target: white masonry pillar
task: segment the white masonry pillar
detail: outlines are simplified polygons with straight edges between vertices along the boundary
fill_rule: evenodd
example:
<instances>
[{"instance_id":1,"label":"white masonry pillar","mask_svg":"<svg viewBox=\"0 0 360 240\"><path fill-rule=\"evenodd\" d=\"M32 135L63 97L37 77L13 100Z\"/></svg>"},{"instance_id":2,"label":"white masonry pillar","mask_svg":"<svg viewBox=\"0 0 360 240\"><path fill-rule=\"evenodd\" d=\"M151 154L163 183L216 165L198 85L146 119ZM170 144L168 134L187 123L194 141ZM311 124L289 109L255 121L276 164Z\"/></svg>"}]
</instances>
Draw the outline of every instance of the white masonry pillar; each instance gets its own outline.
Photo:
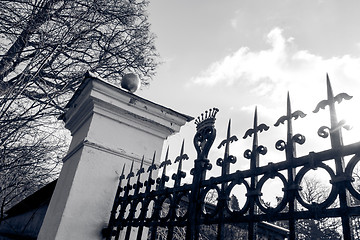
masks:
<instances>
[{"instance_id":1,"label":"white masonry pillar","mask_svg":"<svg viewBox=\"0 0 360 240\"><path fill-rule=\"evenodd\" d=\"M170 135L179 131L181 126L193 118L169 109L122 90L105 82L97 77L90 74L86 78L67 105L68 110L63 116L66 128L70 130L72 135L72 141L68 152L63 161L63 166L42 226L37 240L97 240L102 239L101 230L107 226L117 187L118 178L125 163L128 171L132 161L135 160L135 170L137 169L143 155L145 156L145 164L150 165L153 154L157 152L156 162L159 162L164 140Z\"/></svg>"}]
</instances>

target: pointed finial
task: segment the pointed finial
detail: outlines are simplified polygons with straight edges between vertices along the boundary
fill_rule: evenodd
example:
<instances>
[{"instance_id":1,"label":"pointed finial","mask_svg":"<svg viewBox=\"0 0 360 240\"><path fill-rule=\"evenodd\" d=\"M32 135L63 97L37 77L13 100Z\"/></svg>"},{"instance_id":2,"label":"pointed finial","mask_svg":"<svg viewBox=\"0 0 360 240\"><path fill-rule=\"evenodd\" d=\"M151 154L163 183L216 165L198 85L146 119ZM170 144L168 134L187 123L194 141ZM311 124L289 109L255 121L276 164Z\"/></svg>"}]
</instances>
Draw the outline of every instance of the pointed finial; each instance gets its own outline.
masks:
<instances>
[{"instance_id":1,"label":"pointed finial","mask_svg":"<svg viewBox=\"0 0 360 240\"><path fill-rule=\"evenodd\" d=\"M184 145L185 139L183 139L181 148L180 155L183 155L184 151Z\"/></svg>"},{"instance_id":2,"label":"pointed finial","mask_svg":"<svg viewBox=\"0 0 360 240\"><path fill-rule=\"evenodd\" d=\"M130 169L128 176L127 174L127 178L130 182L130 178L134 176L133 169L134 161L133 159Z\"/></svg>"},{"instance_id":3,"label":"pointed finial","mask_svg":"<svg viewBox=\"0 0 360 240\"><path fill-rule=\"evenodd\" d=\"M257 106L255 107L254 120L254 129L257 128Z\"/></svg>"},{"instance_id":4,"label":"pointed finial","mask_svg":"<svg viewBox=\"0 0 360 240\"><path fill-rule=\"evenodd\" d=\"M290 118L291 112L291 107L290 94L288 90L287 95L287 114Z\"/></svg>"},{"instance_id":5,"label":"pointed finial","mask_svg":"<svg viewBox=\"0 0 360 240\"><path fill-rule=\"evenodd\" d=\"M124 173L126 164L123 164L122 172L119 178L120 181L125 178L125 177Z\"/></svg>"},{"instance_id":6,"label":"pointed finial","mask_svg":"<svg viewBox=\"0 0 360 240\"><path fill-rule=\"evenodd\" d=\"M155 163L156 150L155 152L154 150L154 154L153 157L152 162L147 171L148 172L152 172L152 171L157 169L157 167ZM150 174L151 176L151 173Z\"/></svg>"},{"instance_id":7,"label":"pointed finial","mask_svg":"<svg viewBox=\"0 0 360 240\"><path fill-rule=\"evenodd\" d=\"M333 92L331 84L329 77L328 73L327 75L326 73L327 81L327 92L329 101L331 99L333 99Z\"/></svg>"},{"instance_id":8,"label":"pointed finial","mask_svg":"<svg viewBox=\"0 0 360 240\"><path fill-rule=\"evenodd\" d=\"M141 172L142 173L144 173L143 162L144 164L144 154L141 161L141 163L140 167L136 175L138 176L138 179L140 179Z\"/></svg>"},{"instance_id":9,"label":"pointed finial","mask_svg":"<svg viewBox=\"0 0 360 240\"><path fill-rule=\"evenodd\" d=\"M175 163L179 161L181 162L181 161L185 159L185 160L189 158L188 157L187 154L184 154L184 145L185 139L183 139L181 148L180 153L180 154L177 158L176 156Z\"/></svg>"},{"instance_id":10,"label":"pointed finial","mask_svg":"<svg viewBox=\"0 0 360 240\"><path fill-rule=\"evenodd\" d=\"M228 123L227 134L227 138L230 138L230 133L231 123L231 119L229 119Z\"/></svg>"}]
</instances>

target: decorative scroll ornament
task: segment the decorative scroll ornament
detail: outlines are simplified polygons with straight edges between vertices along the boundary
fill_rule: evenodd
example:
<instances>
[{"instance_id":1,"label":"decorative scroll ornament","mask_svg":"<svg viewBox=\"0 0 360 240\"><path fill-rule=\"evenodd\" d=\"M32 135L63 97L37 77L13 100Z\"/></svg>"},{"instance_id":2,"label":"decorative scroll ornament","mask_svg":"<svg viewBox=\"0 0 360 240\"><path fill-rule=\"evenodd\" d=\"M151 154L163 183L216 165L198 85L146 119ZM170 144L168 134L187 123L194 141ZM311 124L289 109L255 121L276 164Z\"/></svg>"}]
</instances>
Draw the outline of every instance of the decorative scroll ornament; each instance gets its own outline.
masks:
<instances>
[{"instance_id":1,"label":"decorative scroll ornament","mask_svg":"<svg viewBox=\"0 0 360 240\"><path fill-rule=\"evenodd\" d=\"M305 143L306 139L304 135L300 134L296 134L292 137L292 141L301 145Z\"/></svg>"},{"instance_id":2,"label":"decorative scroll ornament","mask_svg":"<svg viewBox=\"0 0 360 240\"><path fill-rule=\"evenodd\" d=\"M169 177L167 176L166 175L166 167L169 165L171 165L171 161L172 160L168 159L169 152L169 148L168 146L165 158L165 160L160 164L159 169L162 168L163 168L162 175L156 179L156 183L159 185L162 185L162 188L165 184L165 183L169 181Z\"/></svg>"},{"instance_id":3,"label":"decorative scroll ornament","mask_svg":"<svg viewBox=\"0 0 360 240\"><path fill-rule=\"evenodd\" d=\"M306 142L305 141L305 137L301 134L296 134L292 137L292 119L296 120L300 117L301 118L305 118L306 114L302 111L298 110L294 112L291 111L291 106L290 95L288 91L287 100L287 114L279 118L273 126L277 127L281 124L285 124L285 121L287 121L287 139L288 143L283 140L278 140L275 145L275 148L280 151L284 151L289 143L291 148L291 149L288 150L293 153L293 148L292 143L297 143L301 145Z\"/></svg>"},{"instance_id":4,"label":"decorative scroll ornament","mask_svg":"<svg viewBox=\"0 0 360 240\"><path fill-rule=\"evenodd\" d=\"M267 148L265 146L261 145L256 148L258 149L256 149L259 154L265 155L267 152Z\"/></svg>"},{"instance_id":5,"label":"decorative scroll ornament","mask_svg":"<svg viewBox=\"0 0 360 240\"><path fill-rule=\"evenodd\" d=\"M226 164L232 163L232 164L236 163L237 160L235 156L231 155L229 155L229 152L230 144L238 140L237 136L233 135L232 137L230 133L231 124L231 120L229 120L227 132L227 137L219 144L218 149L222 148L220 147L225 147L225 151L224 156L223 158L219 158L216 162L217 166L226 166Z\"/></svg>"},{"instance_id":6,"label":"decorative scroll ornament","mask_svg":"<svg viewBox=\"0 0 360 240\"><path fill-rule=\"evenodd\" d=\"M176 156L175 163L179 161L177 173L175 173L172 175L172 179L175 180L175 185L180 185L180 183L181 179L186 177L186 173L183 171L182 170L182 162L189 159L188 155L184 153L184 140L183 140L181 149L180 154L177 158Z\"/></svg>"},{"instance_id":7,"label":"decorative scroll ornament","mask_svg":"<svg viewBox=\"0 0 360 240\"><path fill-rule=\"evenodd\" d=\"M286 145L285 141L281 140L278 140L275 145L275 148L280 151L281 151L285 150L286 146Z\"/></svg>"},{"instance_id":8,"label":"decorative scroll ornament","mask_svg":"<svg viewBox=\"0 0 360 240\"><path fill-rule=\"evenodd\" d=\"M208 154L216 136L216 130L214 126L216 118L216 115L219 110L217 108L213 108L208 111L205 111L205 114L201 114L201 118L200 115L195 121L196 126L197 124L197 132L194 137L194 145L198 155L198 159L207 159Z\"/></svg>"},{"instance_id":9,"label":"decorative scroll ornament","mask_svg":"<svg viewBox=\"0 0 360 240\"><path fill-rule=\"evenodd\" d=\"M152 177L152 172L157 169L157 165L155 163L156 152L155 150L153 157L151 165L149 166L147 171L148 173L148 179L144 184L147 188L146 187L146 191L150 191L151 186L154 184L155 184L155 180Z\"/></svg>"},{"instance_id":10,"label":"decorative scroll ornament","mask_svg":"<svg viewBox=\"0 0 360 240\"><path fill-rule=\"evenodd\" d=\"M329 133L334 132L340 129L341 128L343 128L347 130L351 130L351 126L345 124L346 122L345 120L341 120L335 128L332 128L332 129L326 126L323 126L318 129L318 135L323 138L327 138L329 135Z\"/></svg>"},{"instance_id":11,"label":"decorative scroll ornament","mask_svg":"<svg viewBox=\"0 0 360 240\"><path fill-rule=\"evenodd\" d=\"M262 155L265 155L267 152L267 148L265 146L261 145L256 148L256 152ZM248 159L251 159L252 151L249 149L248 149L244 152L243 156Z\"/></svg>"},{"instance_id":12,"label":"decorative scroll ornament","mask_svg":"<svg viewBox=\"0 0 360 240\"><path fill-rule=\"evenodd\" d=\"M234 164L235 162L236 164L237 158L235 156L231 155L225 160L227 161L225 161L221 158L218 158L216 162L217 167L218 166L221 166L226 162Z\"/></svg>"},{"instance_id":13,"label":"decorative scroll ornament","mask_svg":"<svg viewBox=\"0 0 360 240\"><path fill-rule=\"evenodd\" d=\"M255 154L260 154L265 155L267 152L267 148L261 145L259 146L257 146L258 132L260 132L267 131L269 128L270 127L263 123L259 125L258 126L257 119L257 108L255 108L255 110L253 128L248 129L245 133L243 137L243 139L246 139L248 137L253 137L253 143L252 150L248 149L244 152L244 157L248 159L252 159L253 152Z\"/></svg>"},{"instance_id":14,"label":"decorative scroll ornament","mask_svg":"<svg viewBox=\"0 0 360 240\"><path fill-rule=\"evenodd\" d=\"M292 137L292 141L301 145L305 143L306 139L304 135L300 134L296 134ZM286 146L286 142L282 140L278 140L275 145L275 148L280 151L281 151L285 150Z\"/></svg>"}]
</instances>

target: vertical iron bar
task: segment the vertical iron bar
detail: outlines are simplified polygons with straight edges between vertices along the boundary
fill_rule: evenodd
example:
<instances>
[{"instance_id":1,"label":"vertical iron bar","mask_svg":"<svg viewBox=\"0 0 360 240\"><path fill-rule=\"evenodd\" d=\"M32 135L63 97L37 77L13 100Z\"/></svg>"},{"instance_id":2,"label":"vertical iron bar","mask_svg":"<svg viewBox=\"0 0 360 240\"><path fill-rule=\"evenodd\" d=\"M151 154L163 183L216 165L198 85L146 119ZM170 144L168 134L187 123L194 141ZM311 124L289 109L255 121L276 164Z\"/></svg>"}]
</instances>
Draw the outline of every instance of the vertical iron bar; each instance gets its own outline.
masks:
<instances>
[{"instance_id":1,"label":"vertical iron bar","mask_svg":"<svg viewBox=\"0 0 360 240\"><path fill-rule=\"evenodd\" d=\"M296 157L296 151L295 144L293 140L292 119L291 105L289 92L288 91L287 100L287 137L286 150L285 148L286 154L286 159L290 164L289 163L288 174L288 190L289 216L290 214L289 223L289 240L295 240L296 238L296 222L294 217L294 213L296 209L295 197L295 193L296 189L294 185L295 168L293 166L294 161L294 157Z\"/></svg>"},{"instance_id":2,"label":"vertical iron bar","mask_svg":"<svg viewBox=\"0 0 360 240\"><path fill-rule=\"evenodd\" d=\"M154 181L152 178L152 172L155 168L156 170L155 160L156 152L154 152L152 163L149 168L148 171L149 172L148 179L146 183L146 187L144 196L143 201L143 203L140 215L139 217L140 225L138 229L137 238L137 240L141 240L144 226L146 214L147 213L150 201L148 198L149 192L150 194L151 187L154 183Z\"/></svg>"},{"instance_id":3,"label":"vertical iron bar","mask_svg":"<svg viewBox=\"0 0 360 240\"><path fill-rule=\"evenodd\" d=\"M335 101L330 81L328 74L327 77L327 91L330 113L331 127L332 131L330 131L330 135L331 145L332 149L339 149L343 146L342 135L341 127L338 127L338 122L335 107ZM339 192L340 209L342 209L342 216L341 216L344 240L351 240L351 232L350 221L348 211L349 199L347 195L346 188L344 182L337 182L335 186L338 188ZM344 170L345 166L343 156L335 156L336 176L340 177L344 174Z\"/></svg>"},{"instance_id":4,"label":"vertical iron bar","mask_svg":"<svg viewBox=\"0 0 360 240\"><path fill-rule=\"evenodd\" d=\"M214 108L209 110L209 115L207 115L207 110L205 113L205 118L203 113L195 122L197 125L197 132L194 137L194 145L197 152L197 158L194 162L194 167L192 171L193 179L188 209L189 217L186 232L186 240L195 240L199 238L200 229L200 225L199 221L202 215L201 211L200 192L202 183L206 177L206 171L212 167L208 159L208 154L214 141L216 137L216 130L214 126L216 118L215 119L216 114L219 110L216 108Z\"/></svg>"},{"instance_id":5,"label":"vertical iron bar","mask_svg":"<svg viewBox=\"0 0 360 240\"><path fill-rule=\"evenodd\" d=\"M168 160L169 149L169 145L166 152L165 161L161 164L159 168L163 167L163 169L161 177L158 179L157 180L158 185L157 186L156 191L161 191L165 188L165 184L168 180L169 179L167 175L166 177L166 168L168 164L171 164L170 160ZM157 225L160 211L161 207L159 198L158 198L154 205L154 209L152 221L154 224L151 229L151 235L150 239L153 240L157 239L156 238L157 232Z\"/></svg>"},{"instance_id":6,"label":"vertical iron bar","mask_svg":"<svg viewBox=\"0 0 360 240\"><path fill-rule=\"evenodd\" d=\"M133 196L135 197L133 201L132 205L130 209L128 220L128 225L126 231L125 239L129 239L130 238L131 230L132 227L131 224L133 220L136 210L137 204L138 206L138 201L136 201L136 196L137 196L139 192L141 187L142 187L142 183L140 182L140 178L141 174L144 170L143 168L144 156L143 156L140 167L137 173L138 179L137 177L137 182L135 183L135 187Z\"/></svg>"},{"instance_id":7,"label":"vertical iron bar","mask_svg":"<svg viewBox=\"0 0 360 240\"><path fill-rule=\"evenodd\" d=\"M128 181L127 180L127 184L124 188L125 191L122 200L121 209L120 207L119 217L121 217L121 220L117 220L117 228L115 238L115 240L118 240L120 235L120 231L123 229L124 225L124 216L127 204L128 204L128 198L130 190L131 187L130 182L131 177L133 177L133 169L134 161L132 161L132 162L129 173L127 177Z\"/></svg>"},{"instance_id":8,"label":"vertical iron bar","mask_svg":"<svg viewBox=\"0 0 360 240\"><path fill-rule=\"evenodd\" d=\"M258 180L258 176L257 176L255 171L256 169L259 165L259 154L257 150L258 146L258 131L257 112L257 108L256 106L255 110L253 126L254 133L253 140L251 156L250 163L250 170L252 171L250 187L250 190L254 193L256 190ZM253 193L250 197L249 202L250 205L249 210L250 221L248 223L248 239L251 240L255 240L256 238L256 233L254 220L254 216L257 210L256 205L255 198L258 197L254 194Z\"/></svg>"},{"instance_id":9,"label":"vertical iron bar","mask_svg":"<svg viewBox=\"0 0 360 240\"><path fill-rule=\"evenodd\" d=\"M219 205L219 220L218 227L217 240L221 240L225 238L225 233L224 214L224 210L226 205L227 197L225 193L228 185L227 182L222 182L221 185L221 189L220 189L218 205ZM231 123L231 119L229 119L227 132L227 136L225 142L225 149L224 156L221 167L222 167L222 171L221 176L223 177L229 174L230 170L229 152L229 148L231 135L230 136Z\"/></svg>"},{"instance_id":10,"label":"vertical iron bar","mask_svg":"<svg viewBox=\"0 0 360 240\"><path fill-rule=\"evenodd\" d=\"M124 163L122 170L122 172L119 178L119 182L117 190L115 196L115 200L112 209L108 226L107 230L108 232L106 238L106 240L111 240L113 232L113 229L115 225L115 218L117 209L120 203L120 194L122 191L122 180L124 179L124 175L125 165Z\"/></svg>"},{"instance_id":11,"label":"vertical iron bar","mask_svg":"<svg viewBox=\"0 0 360 240\"><path fill-rule=\"evenodd\" d=\"M182 170L182 163L184 159L188 159L188 157L184 152L184 140L183 140L180 152L180 155L176 158L175 162L179 161L177 172L177 173L173 175L174 185L172 193L173 199L172 197L173 200L170 205L169 214L169 222L171 223L168 227L168 229L167 240L172 240L173 238L174 225L176 210L176 195L175 197L176 192L176 188L178 188L181 184L181 180L184 176L185 178L185 174Z\"/></svg>"}]
</instances>

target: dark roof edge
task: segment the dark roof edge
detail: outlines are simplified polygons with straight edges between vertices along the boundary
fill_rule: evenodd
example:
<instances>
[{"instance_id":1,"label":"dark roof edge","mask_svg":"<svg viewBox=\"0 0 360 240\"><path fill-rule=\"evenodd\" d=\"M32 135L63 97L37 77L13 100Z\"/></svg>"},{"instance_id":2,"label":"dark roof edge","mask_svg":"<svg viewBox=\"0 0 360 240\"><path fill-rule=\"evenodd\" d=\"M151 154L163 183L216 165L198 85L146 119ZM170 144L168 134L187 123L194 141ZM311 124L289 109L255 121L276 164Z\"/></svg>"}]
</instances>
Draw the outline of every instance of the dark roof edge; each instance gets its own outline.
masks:
<instances>
[{"instance_id":1,"label":"dark roof edge","mask_svg":"<svg viewBox=\"0 0 360 240\"><path fill-rule=\"evenodd\" d=\"M23 213L29 210L38 208L39 207L45 202L50 200L51 198L56 185L57 180L54 180L27 197L18 203L8 210L6 212L7 216L5 217L7 218Z\"/></svg>"}]
</instances>

